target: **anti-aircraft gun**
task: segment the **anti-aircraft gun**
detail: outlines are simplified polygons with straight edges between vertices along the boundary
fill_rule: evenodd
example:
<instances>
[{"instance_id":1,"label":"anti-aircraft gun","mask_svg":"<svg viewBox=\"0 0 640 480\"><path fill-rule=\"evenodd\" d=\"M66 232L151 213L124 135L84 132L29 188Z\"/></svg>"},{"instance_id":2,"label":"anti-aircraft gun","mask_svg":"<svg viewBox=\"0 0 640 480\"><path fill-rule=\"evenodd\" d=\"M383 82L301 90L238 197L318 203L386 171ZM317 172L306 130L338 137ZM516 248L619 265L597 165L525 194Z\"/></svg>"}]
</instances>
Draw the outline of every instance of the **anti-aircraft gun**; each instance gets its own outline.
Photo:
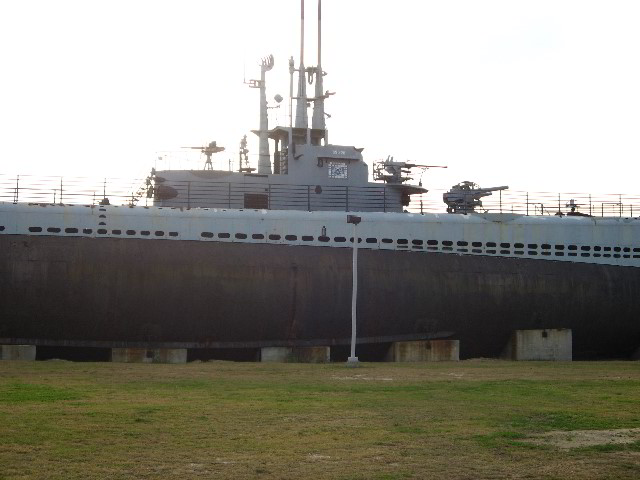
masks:
<instances>
[{"instance_id":1,"label":"anti-aircraft gun","mask_svg":"<svg viewBox=\"0 0 640 480\"><path fill-rule=\"evenodd\" d=\"M491 195L493 191L498 191L510 188L505 186L486 188L482 188L474 182L464 181L453 186L449 191L443 194L443 200L447 205L447 212L464 214L474 212L476 207L481 207L482 205L480 198Z\"/></svg>"}]
</instances>

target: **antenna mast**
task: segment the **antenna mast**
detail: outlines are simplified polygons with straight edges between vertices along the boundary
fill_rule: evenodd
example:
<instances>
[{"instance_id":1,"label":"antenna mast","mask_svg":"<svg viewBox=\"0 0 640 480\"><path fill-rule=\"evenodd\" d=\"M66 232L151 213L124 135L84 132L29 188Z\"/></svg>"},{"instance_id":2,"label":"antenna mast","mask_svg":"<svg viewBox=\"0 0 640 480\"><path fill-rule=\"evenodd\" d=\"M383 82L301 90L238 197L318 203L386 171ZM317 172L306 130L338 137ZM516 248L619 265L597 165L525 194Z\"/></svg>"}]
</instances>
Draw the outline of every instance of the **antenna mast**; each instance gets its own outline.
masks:
<instances>
[{"instance_id":1,"label":"antenna mast","mask_svg":"<svg viewBox=\"0 0 640 480\"><path fill-rule=\"evenodd\" d=\"M306 85L304 61L304 0L301 0L301 31L300 60L298 71L298 88L297 97L296 120L295 128L308 128L307 105Z\"/></svg>"},{"instance_id":2,"label":"antenna mast","mask_svg":"<svg viewBox=\"0 0 640 480\"><path fill-rule=\"evenodd\" d=\"M312 128L324 130L325 128L324 100L323 83L322 79L324 74L322 70L321 61L321 0L318 0L318 63L316 69L316 78L315 93L313 114L312 121Z\"/></svg>"}]
</instances>

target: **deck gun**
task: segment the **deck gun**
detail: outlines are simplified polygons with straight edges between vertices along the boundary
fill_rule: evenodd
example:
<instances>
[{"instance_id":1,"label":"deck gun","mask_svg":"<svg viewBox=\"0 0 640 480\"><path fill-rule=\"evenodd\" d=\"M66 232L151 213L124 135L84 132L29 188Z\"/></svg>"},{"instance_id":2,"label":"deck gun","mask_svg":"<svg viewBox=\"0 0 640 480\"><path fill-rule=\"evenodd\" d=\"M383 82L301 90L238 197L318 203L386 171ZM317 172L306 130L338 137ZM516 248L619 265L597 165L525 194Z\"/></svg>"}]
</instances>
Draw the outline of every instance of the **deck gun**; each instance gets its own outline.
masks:
<instances>
[{"instance_id":1,"label":"deck gun","mask_svg":"<svg viewBox=\"0 0 640 480\"><path fill-rule=\"evenodd\" d=\"M510 188L507 186L494 187L486 188L482 188L474 182L465 181L453 186L449 191L443 194L443 200L447 205L447 213L458 213L465 214L470 212L474 212L476 207L481 207L482 205L480 198L491 195L495 191L500 191Z\"/></svg>"}]
</instances>

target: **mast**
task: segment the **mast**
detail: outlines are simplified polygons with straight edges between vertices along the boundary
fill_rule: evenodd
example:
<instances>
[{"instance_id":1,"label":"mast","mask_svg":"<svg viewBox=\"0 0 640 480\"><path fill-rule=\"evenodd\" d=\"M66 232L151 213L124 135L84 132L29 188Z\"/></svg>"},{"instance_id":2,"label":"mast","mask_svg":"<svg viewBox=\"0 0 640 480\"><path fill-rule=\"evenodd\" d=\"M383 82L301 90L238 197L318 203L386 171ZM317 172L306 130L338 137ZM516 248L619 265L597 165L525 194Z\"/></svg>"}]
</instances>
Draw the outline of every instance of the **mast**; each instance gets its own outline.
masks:
<instances>
[{"instance_id":1,"label":"mast","mask_svg":"<svg viewBox=\"0 0 640 480\"><path fill-rule=\"evenodd\" d=\"M318 0L318 63L316 69L316 78L315 93L312 123L312 128L324 130L325 128L324 100L323 85L323 73L321 63L321 0Z\"/></svg>"},{"instance_id":2,"label":"mast","mask_svg":"<svg viewBox=\"0 0 640 480\"><path fill-rule=\"evenodd\" d=\"M272 174L268 138L268 119L266 95L265 73L273 68L274 62L273 54L268 56L262 59L261 66L261 78L259 82L260 100L260 115L259 138L259 151L258 174Z\"/></svg>"},{"instance_id":3,"label":"mast","mask_svg":"<svg viewBox=\"0 0 640 480\"><path fill-rule=\"evenodd\" d=\"M300 62L298 72L298 87L297 98L296 117L295 128L308 128L307 105L306 85L304 61L304 0L301 0L301 29Z\"/></svg>"}]
</instances>

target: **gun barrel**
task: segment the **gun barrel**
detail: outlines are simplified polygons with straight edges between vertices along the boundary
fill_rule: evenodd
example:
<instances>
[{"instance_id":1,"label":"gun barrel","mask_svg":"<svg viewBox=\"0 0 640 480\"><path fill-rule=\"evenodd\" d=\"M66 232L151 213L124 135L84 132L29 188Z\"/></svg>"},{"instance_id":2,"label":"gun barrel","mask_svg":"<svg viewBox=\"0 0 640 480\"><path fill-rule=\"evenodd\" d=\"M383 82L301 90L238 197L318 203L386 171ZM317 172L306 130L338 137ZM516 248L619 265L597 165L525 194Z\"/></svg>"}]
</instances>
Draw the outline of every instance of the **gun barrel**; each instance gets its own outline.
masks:
<instances>
[{"instance_id":1,"label":"gun barrel","mask_svg":"<svg viewBox=\"0 0 640 480\"><path fill-rule=\"evenodd\" d=\"M498 186L500 187L495 187L483 188L477 189L480 191L486 192L490 192L502 190L505 190L509 188L508 186Z\"/></svg>"}]
</instances>

